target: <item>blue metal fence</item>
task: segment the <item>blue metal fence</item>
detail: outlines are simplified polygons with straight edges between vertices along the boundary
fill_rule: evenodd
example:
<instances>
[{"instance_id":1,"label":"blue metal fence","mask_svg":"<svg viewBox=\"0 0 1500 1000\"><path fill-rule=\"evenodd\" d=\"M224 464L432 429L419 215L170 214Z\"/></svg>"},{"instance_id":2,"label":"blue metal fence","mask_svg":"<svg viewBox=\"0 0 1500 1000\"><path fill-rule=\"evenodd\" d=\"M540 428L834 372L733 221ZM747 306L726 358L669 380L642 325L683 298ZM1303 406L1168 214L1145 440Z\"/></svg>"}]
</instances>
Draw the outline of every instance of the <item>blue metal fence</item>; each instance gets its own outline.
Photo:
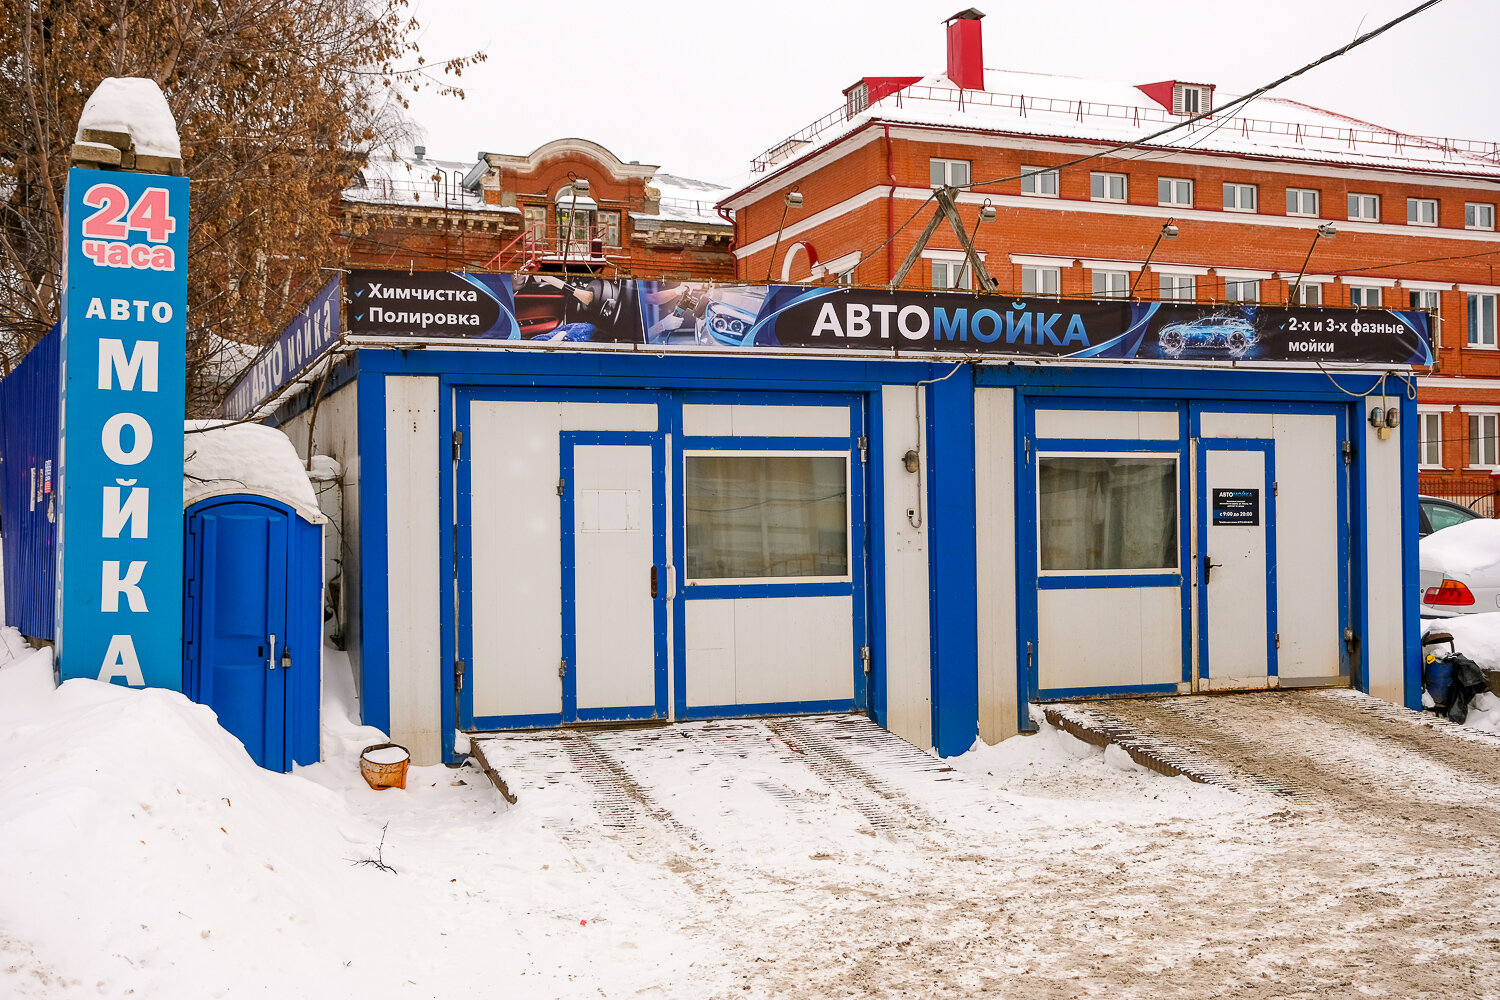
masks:
<instances>
[{"instance_id":1,"label":"blue metal fence","mask_svg":"<svg viewBox=\"0 0 1500 1000\"><path fill-rule=\"evenodd\" d=\"M5 592L5 621L29 637L50 640L54 638L59 422L59 330L55 326L0 383L0 530Z\"/></svg>"}]
</instances>

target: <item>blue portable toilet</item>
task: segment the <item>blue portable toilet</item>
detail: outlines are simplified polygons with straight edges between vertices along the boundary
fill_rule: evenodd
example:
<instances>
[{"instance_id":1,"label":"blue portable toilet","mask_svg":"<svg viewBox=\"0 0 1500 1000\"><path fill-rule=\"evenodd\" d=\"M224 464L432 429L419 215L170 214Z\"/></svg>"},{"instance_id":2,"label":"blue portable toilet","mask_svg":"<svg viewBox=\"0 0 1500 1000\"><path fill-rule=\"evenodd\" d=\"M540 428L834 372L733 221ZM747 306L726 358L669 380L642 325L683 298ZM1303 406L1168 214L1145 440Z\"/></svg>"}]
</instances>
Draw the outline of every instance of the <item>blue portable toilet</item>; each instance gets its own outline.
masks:
<instances>
[{"instance_id":1,"label":"blue portable toilet","mask_svg":"<svg viewBox=\"0 0 1500 1000\"><path fill-rule=\"evenodd\" d=\"M320 759L322 596L322 518L292 447L280 431L254 424L188 434L185 451L190 484L185 515L184 694L215 711L222 726L239 738L257 764L279 772Z\"/></svg>"}]
</instances>

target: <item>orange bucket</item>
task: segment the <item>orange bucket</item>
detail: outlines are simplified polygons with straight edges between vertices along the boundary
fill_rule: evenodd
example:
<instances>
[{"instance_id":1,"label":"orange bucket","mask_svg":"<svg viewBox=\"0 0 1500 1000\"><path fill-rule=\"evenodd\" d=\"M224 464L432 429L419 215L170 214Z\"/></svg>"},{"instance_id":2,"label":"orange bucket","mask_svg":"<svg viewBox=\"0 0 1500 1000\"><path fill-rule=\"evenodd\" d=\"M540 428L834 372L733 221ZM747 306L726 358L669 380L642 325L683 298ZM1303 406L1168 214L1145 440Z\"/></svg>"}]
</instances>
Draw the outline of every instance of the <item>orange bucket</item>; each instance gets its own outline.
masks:
<instances>
[{"instance_id":1,"label":"orange bucket","mask_svg":"<svg viewBox=\"0 0 1500 1000\"><path fill-rule=\"evenodd\" d=\"M360 761L361 774L372 789L400 788L404 790L407 770L410 760L409 750L395 743L384 743L367 747L361 752Z\"/></svg>"}]
</instances>

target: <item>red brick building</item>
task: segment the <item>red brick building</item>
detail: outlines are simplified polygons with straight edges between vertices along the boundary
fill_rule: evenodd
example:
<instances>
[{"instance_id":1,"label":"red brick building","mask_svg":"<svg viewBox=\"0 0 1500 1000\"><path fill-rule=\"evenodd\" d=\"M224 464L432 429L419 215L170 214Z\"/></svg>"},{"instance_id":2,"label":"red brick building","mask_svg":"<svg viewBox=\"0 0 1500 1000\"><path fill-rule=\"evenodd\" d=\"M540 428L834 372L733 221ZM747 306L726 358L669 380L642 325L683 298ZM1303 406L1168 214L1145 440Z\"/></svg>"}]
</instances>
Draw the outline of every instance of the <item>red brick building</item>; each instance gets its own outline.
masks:
<instances>
[{"instance_id":1,"label":"red brick building","mask_svg":"<svg viewBox=\"0 0 1500 1000\"><path fill-rule=\"evenodd\" d=\"M839 281L871 286L890 283L934 210L932 190L954 185L962 221L1002 294L1287 302L1307 261L1297 298L1308 304L1432 309L1439 317L1435 367L1420 380L1420 451L1423 489L1472 496L1486 490L1500 463L1500 344L1497 334L1500 246L1495 226L1500 193L1500 145L1407 135L1293 101L1265 96L1126 149L1117 148L1233 100L1210 82L1169 80L1132 85L983 68L980 13L971 9L949 19L947 71L920 77L866 77L847 88L841 106L754 159L754 180L721 202L735 213L735 271L742 280ZM946 223L937 229L903 284L909 288L974 287L957 235ZM985 205L995 209L994 221L977 221Z\"/></svg>"},{"instance_id":2,"label":"red brick building","mask_svg":"<svg viewBox=\"0 0 1500 1000\"><path fill-rule=\"evenodd\" d=\"M602 146L584 139L559 139L524 155L484 153L472 161L432 160L420 146L411 157L386 153L369 159L357 184L345 192L342 206L349 267L602 273L607 277L729 279L733 274L731 223L714 208L728 188L666 173L654 165L622 161Z\"/></svg>"}]
</instances>

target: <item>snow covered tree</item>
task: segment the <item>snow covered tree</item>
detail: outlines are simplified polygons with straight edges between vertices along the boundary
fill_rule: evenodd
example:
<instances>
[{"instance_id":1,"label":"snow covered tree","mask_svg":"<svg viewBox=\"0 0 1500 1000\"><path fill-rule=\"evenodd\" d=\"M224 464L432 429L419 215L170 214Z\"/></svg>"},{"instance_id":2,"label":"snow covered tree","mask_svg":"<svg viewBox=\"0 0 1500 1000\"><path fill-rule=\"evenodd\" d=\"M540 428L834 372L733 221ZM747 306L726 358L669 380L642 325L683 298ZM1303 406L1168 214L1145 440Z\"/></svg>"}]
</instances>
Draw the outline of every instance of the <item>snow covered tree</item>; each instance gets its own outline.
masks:
<instances>
[{"instance_id":1,"label":"snow covered tree","mask_svg":"<svg viewBox=\"0 0 1500 1000\"><path fill-rule=\"evenodd\" d=\"M154 78L166 95L181 132L185 173L192 181L188 303L188 412L207 413L217 404L226 357L267 342L310 289L328 280L326 269L339 263L337 198L367 151L404 138L406 94L427 85L463 97L451 80L484 55L461 56L429 68L418 52L407 0L0 0L0 140L0 364L5 372L60 318L64 191L70 145L84 103L103 77L136 76Z\"/></svg>"}]
</instances>

